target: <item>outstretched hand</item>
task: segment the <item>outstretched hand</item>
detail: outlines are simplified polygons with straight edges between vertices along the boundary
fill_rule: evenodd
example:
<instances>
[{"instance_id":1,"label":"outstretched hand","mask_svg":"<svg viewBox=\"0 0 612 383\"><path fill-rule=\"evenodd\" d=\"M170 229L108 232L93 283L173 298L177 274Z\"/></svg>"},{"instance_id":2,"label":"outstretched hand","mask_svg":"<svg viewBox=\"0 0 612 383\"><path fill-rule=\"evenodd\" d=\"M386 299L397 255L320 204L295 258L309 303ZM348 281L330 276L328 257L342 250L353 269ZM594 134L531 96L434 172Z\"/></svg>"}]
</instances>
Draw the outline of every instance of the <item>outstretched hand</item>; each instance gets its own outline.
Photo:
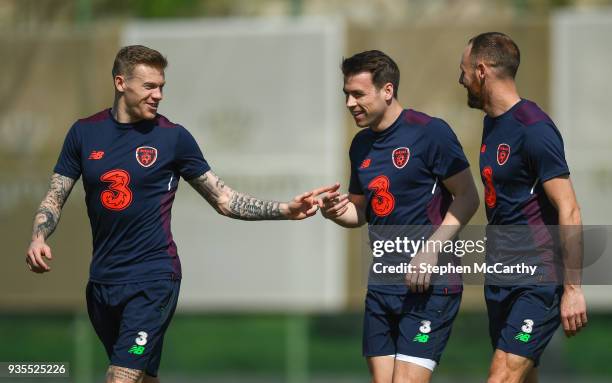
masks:
<instances>
[{"instance_id":1,"label":"outstretched hand","mask_svg":"<svg viewBox=\"0 0 612 383\"><path fill-rule=\"evenodd\" d=\"M321 207L321 213L324 217L328 219L332 219L337 218L343 215L347 210L349 201L348 194L341 195L339 191L340 184L336 183L328 188L326 195L319 199L319 203Z\"/></svg>"},{"instance_id":2,"label":"outstretched hand","mask_svg":"<svg viewBox=\"0 0 612 383\"><path fill-rule=\"evenodd\" d=\"M315 215L320 205L319 201L316 197L323 193L329 192L336 185L321 187L297 196L291 201L287 203L287 208L285 216L289 219L294 220L301 220Z\"/></svg>"}]
</instances>

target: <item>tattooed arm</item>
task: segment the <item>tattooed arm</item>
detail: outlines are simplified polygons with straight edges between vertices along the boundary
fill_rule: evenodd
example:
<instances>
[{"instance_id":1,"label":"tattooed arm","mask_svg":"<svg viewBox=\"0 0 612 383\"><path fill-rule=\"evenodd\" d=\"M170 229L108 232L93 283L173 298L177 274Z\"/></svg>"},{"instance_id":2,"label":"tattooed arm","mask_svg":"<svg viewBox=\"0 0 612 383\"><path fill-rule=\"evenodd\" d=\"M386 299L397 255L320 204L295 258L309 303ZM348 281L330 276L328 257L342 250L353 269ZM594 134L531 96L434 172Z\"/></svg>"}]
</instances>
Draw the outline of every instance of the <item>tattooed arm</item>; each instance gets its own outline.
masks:
<instances>
[{"instance_id":1,"label":"tattooed arm","mask_svg":"<svg viewBox=\"0 0 612 383\"><path fill-rule=\"evenodd\" d=\"M275 220L290 219L297 220L306 218L315 214L318 207L313 196L326 190L326 188L314 190L295 197L291 202L282 202L261 200L243 193L233 190L228 186L215 174L211 171L209 171L200 176L188 181L194 189L198 191L215 209L220 214L233 218L243 220Z\"/></svg>"},{"instance_id":2,"label":"tattooed arm","mask_svg":"<svg viewBox=\"0 0 612 383\"><path fill-rule=\"evenodd\" d=\"M40 205L35 215L33 227L32 239L26 255L26 262L31 271L39 273L50 271L50 267L43 261L43 256L48 259L52 259L51 251L49 247L45 242L48 237L53 233L58 223L61 214L61 210L75 183L74 179L55 173L51 177L49 190Z\"/></svg>"}]
</instances>

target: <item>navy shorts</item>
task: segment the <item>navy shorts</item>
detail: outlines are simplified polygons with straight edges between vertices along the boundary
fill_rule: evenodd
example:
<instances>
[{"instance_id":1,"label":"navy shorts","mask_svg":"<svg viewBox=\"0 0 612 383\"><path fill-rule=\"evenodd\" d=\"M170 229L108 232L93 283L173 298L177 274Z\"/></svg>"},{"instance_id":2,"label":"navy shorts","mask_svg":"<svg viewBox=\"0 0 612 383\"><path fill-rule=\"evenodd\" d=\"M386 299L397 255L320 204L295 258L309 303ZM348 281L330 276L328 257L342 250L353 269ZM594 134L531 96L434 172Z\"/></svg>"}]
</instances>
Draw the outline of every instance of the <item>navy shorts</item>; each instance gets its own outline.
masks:
<instances>
[{"instance_id":1,"label":"navy shorts","mask_svg":"<svg viewBox=\"0 0 612 383\"><path fill-rule=\"evenodd\" d=\"M541 355L560 324L560 302L564 287L555 285L545 286L491 286L485 285L485 293L489 322L489 331L493 348L499 350L528 358L534 361L535 366L537 366Z\"/></svg>"},{"instance_id":2,"label":"navy shorts","mask_svg":"<svg viewBox=\"0 0 612 383\"><path fill-rule=\"evenodd\" d=\"M429 359L439 363L443 351L447 343L451 333L452 324L458 312L461 300L461 293L444 295L431 293L398 295L386 294L373 291L368 291L365 302L365 310L363 332L363 355L367 357L393 355L400 354L413 357Z\"/></svg>"},{"instance_id":3,"label":"navy shorts","mask_svg":"<svg viewBox=\"0 0 612 383\"><path fill-rule=\"evenodd\" d=\"M87 307L90 320L98 336L105 348L111 365L144 371L149 376L156 377L160 362L164 336L175 310L177 304L180 286L180 280L159 280L153 281L114 285L89 282L86 289Z\"/></svg>"}]
</instances>

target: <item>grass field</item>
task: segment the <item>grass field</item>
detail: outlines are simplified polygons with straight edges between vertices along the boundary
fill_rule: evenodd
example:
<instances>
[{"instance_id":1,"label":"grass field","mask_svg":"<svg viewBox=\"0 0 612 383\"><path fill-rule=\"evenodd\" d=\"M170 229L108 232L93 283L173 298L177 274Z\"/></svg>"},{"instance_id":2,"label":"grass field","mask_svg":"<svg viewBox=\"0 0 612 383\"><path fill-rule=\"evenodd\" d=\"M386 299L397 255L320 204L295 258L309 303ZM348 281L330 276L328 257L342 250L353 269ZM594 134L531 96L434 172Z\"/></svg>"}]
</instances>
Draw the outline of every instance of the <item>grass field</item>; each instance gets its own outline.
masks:
<instances>
[{"instance_id":1,"label":"grass field","mask_svg":"<svg viewBox=\"0 0 612 383\"><path fill-rule=\"evenodd\" d=\"M361 313L336 315L315 315L296 317L269 315L210 314L205 315L177 314L167 334L161 369L165 375L198 376L248 376L255 382L259 376L264 382L268 377L276 377L282 381L293 358L297 357L309 376L367 377L367 369L361 355ZM79 356L91 354L93 371L96 376L103 374L107 364L104 350L89 325L85 323L85 341L76 339L78 325L77 316L68 314L34 315L4 313L0 318L0 361L69 361L74 371ZM549 376L575 377L575 381L583 381L588 377L612 380L612 365L609 361L610 344L612 344L612 315L594 314L590 316L589 327L578 337L568 340L554 339L543 359L542 373ZM440 378L445 376L457 378L485 377L490 353L485 314L461 313L456 321L450 341L436 374ZM299 345L303 356L295 356L295 345ZM81 326L86 318L80 316Z\"/></svg>"}]
</instances>

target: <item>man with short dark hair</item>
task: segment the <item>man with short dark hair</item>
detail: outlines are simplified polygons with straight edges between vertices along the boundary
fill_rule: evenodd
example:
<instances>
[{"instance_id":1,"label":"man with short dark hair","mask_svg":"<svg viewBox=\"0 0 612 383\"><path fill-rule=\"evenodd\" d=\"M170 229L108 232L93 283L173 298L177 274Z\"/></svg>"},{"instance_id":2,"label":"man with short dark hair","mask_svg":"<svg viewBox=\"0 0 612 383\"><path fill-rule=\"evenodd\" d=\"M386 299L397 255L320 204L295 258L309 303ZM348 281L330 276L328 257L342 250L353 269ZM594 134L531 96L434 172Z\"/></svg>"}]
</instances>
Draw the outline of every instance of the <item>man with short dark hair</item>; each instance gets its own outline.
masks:
<instances>
[{"instance_id":1,"label":"man with short dark hair","mask_svg":"<svg viewBox=\"0 0 612 383\"><path fill-rule=\"evenodd\" d=\"M412 240L426 239L443 242L454 238L462 225L466 224L476 211L479 201L468 163L456 136L444 121L410 109L403 109L397 99L400 75L398 67L390 57L379 51L366 51L345 59L342 64L346 105L358 126L363 129L355 135L350 150L351 176L348 194L340 195L338 183L331 192L321 199L322 215L343 227L354 228L368 223L370 241L382 235L392 240L385 231L404 233L409 232ZM456 258L435 249L407 254L412 260L394 253L383 256L387 266L400 267L399 279L394 278L395 271L381 276L378 260L372 265L366 298L363 334L363 349L374 383L428 382L449 338L453 321L459 309L462 289L461 280L457 277L445 279L419 270L420 265L431 266L456 262ZM407 274L394 259L406 259L417 271Z\"/></svg>"},{"instance_id":2,"label":"man with short dark hair","mask_svg":"<svg viewBox=\"0 0 612 383\"><path fill-rule=\"evenodd\" d=\"M171 209L180 176L186 180L222 215L243 220L258 220L303 219L314 215L318 207L313 196L327 190L323 188L298 196L288 203L261 200L233 190L212 172L193 137L186 129L156 112L163 97L166 60L159 52L142 45L123 47L117 54L113 68L115 95L113 107L76 122L69 131L50 182L50 188L36 213L31 243L26 253L26 262L32 272L41 273L51 271L46 260L53 259L46 241L56 227L64 204L78 178L82 175L87 207L93 234L93 255L86 295L88 312L94 329L104 345L110 361L106 383L158 383L157 372L160 363L163 339L177 304L181 275L181 266L170 228Z\"/></svg>"},{"instance_id":3,"label":"man with short dark hair","mask_svg":"<svg viewBox=\"0 0 612 383\"><path fill-rule=\"evenodd\" d=\"M581 217L566 163L561 135L550 118L533 102L520 98L516 88L515 78L520 62L520 50L508 35L490 31L472 38L463 52L459 82L467 89L469 106L485 111L482 143L480 153L480 169L485 191L485 205L489 224L487 250L487 263L494 259L508 262L518 260L538 266L537 279L515 276L507 283L499 278L485 285L485 296L489 318L489 330L494 351L488 382L536 382L539 358L561 321L567 336L573 336L587 323L586 306L581 287L580 271L582 258L581 237Z\"/></svg>"}]
</instances>

